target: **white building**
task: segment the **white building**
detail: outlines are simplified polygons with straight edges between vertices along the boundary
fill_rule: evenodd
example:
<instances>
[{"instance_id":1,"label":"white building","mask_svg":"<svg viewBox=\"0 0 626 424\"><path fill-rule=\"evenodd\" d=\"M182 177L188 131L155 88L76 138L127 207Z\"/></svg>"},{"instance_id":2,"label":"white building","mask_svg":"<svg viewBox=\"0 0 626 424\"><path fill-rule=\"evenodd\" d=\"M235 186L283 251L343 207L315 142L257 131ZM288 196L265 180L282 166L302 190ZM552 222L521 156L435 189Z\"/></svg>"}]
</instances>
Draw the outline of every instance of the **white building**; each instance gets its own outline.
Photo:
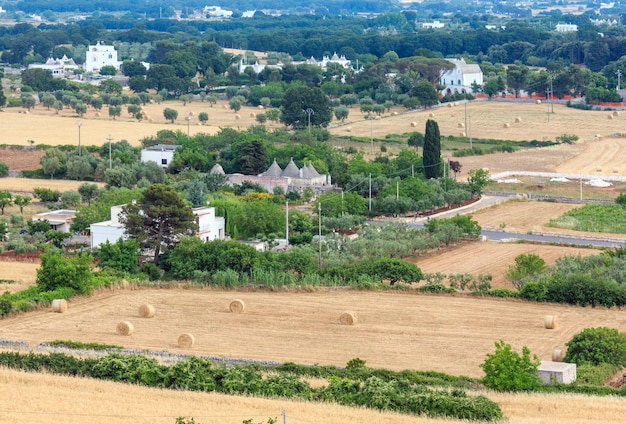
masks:
<instances>
[{"instance_id":1,"label":"white building","mask_svg":"<svg viewBox=\"0 0 626 424\"><path fill-rule=\"evenodd\" d=\"M122 62L118 61L117 51L115 50L114 46L101 44L98 40L97 45L90 45L86 53L86 60L84 65L87 72L99 72L103 66L114 66L118 71Z\"/></svg>"},{"instance_id":2,"label":"white building","mask_svg":"<svg viewBox=\"0 0 626 424\"><path fill-rule=\"evenodd\" d=\"M554 31L563 33L564 32L576 32L578 28L576 24L557 24Z\"/></svg>"},{"instance_id":3,"label":"white building","mask_svg":"<svg viewBox=\"0 0 626 424\"><path fill-rule=\"evenodd\" d=\"M570 384L575 382L577 378L577 369L575 363L570 363L546 361L542 361L537 371L540 379L542 380L543 384L552 385L556 383L563 384Z\"/></svg>"},{"instance_id":4,"label":"white building","mask_svg":"<svg viewBox=\"0 0 626 424\"><path fill-rule=\"evenodd\" d=\"M121 238L125 240L128 238L125 234L125 227L120 221L123 205L119 205L111 207L111 220L92 224L90 226L90 242L91 248L96 248L105 242L114 243ZM200 208L194 208L193 212L196 217L196 223L198 226L197 236L204 241L221 240L225 239L225 218L215 216L215 207L202 207Z\"/></svg>"},{"instance_id":5,"label":"white building","mask_svg":"<svg viewBox=\"0 0 626 424\"><path fill-rule=\"evenodd\" d=\"M439 29L444 28L445 24L437 20L436 20L432 22L423 23L422 26L423 28L428 29Z\"/></svg>"},{"instance_id":6,"label":"white building","mask_svg":"<svg viewBox=\"0 0 626 424\"><path fill-rule=\"evenodd\" d=\"M443 93L445 94L462 93L473 93L472 84L483 85L483 73L478 64L467 64L463 58L460 59L446 59L455 65L455 68L449 71L445 72L440 81L441 84L445 86Z\"/></svg>"},{"instance_id":7,"label":"white building","mask_svg":"<svg viewBox=\"0 0 626 424\"><path fill-rule=\"evenodd\" d=\"M50 72L54 78L60 78L67 77L73 74L75 70L82 68L75 63L73 59L68 58L64 55L61 59L55 58L50 58L43 64L29 64L28 69L42 69L46 70Z\"/></svg>"},{"instance_id":8,"label":"white building","mask_svg":"<svg viewBox=\"0 0 626 424\"><path fill-rule=\"evenodd\" d=\"M62 209L43 213L34 214L32 217L32 221L48 221L51 226L53 230L70 233L70 227L76 214L76 210L70 210Z\"/></svg>"},{"instance_id":9,"label":"white building","mask_svg":"<svg viewBox=\"0 0 626 424\"><path fill-rule=\"evenodd\" d=\"M151 146L141 150L141 161L144 162L152 161L156 163L166 169L172 161L175 153L176 149L183 146L177 145L159 144L157 145Z\"/></svg>"}]
</instances>

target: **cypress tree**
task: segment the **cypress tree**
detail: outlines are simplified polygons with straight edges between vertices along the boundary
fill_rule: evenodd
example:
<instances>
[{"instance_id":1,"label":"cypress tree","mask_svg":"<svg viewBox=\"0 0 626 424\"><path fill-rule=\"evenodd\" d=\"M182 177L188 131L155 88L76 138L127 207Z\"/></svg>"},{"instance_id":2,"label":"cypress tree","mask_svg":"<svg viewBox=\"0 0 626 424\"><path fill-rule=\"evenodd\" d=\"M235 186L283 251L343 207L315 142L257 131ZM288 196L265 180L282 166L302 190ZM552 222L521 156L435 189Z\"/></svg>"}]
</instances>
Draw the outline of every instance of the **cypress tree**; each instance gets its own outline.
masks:
<instances>
[{"instance_id":1,"label":"cypress tree","mask_svg":"<svg viewBox=\"0 0 626 424\"><path fill-rule=\"evenodd\" d=\"M428 178L437 178L440 176L441 168L441 162L440 155L441 157L440 133L438 125L436 121L429 119L426 123L424 140L423 155L423 164L425 168L425 176Z\"/></svg>"}]
</instances>

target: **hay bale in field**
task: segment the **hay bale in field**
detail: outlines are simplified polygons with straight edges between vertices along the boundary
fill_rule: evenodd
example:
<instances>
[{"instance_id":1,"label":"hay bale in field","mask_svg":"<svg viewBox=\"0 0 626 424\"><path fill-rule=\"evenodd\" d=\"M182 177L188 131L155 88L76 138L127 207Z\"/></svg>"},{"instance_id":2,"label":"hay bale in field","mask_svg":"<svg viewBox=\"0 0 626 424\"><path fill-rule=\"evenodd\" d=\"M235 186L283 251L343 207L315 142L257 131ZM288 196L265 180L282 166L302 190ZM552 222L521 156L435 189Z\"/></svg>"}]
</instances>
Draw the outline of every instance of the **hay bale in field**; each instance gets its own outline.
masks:
<instances>
[{"instance_id":1,"label":"hay bale in field","mask_svg":"<svg viewBox=\"0 0 626 424\"><path fill-rule=\"evenodd\" d=\"M618 173L619 171L620 170L616 167L613 167L612 172L614 173Z\"/></svg>"},{"instance_id":2,"label":"hay bale in field","mask_svg":"<svg viewBox=\"0 0 626 424\"><path fill-rule=\"evenodd\" d=\"M602 172L602 167L598 166L596 168L596 172Z\"/></svg>"},{"instance_id":3,"label":"hay bale in field","mask_svg":"<svg viewBox=\"0 0 626 424\"><path fill-rule=\"evenodd\" d=\"M260 110L264 110L264 106L263 105L259 105L258 108Z\"/></svg>"},{"instance_id":4,"label":"hay bale in field","mask_svg":"<svg viewBox=\"0 0 626 424\"><path fill-rule=\"evenodd\" d=\"M450 108L452 108L453 104L452 103L448 103L447 107L448 106Z\"/></svg>"},{"instance_id":5,"label":"hay bale in field","mask_svg":"<svg viewBox=\"0 0 626 424\"><path fill-rule=\"evenodd\" d=\"M412 127L417 127L417 123L415 122L411 122L410 125Z\"/></svg>"},{"instance_id":6,"label":"hay bale in field","mask_svg":"<svg viewBox=\"0 0 626 424\"><path fill-rule=\"evenodd\" d=\"M100 112L97 112L93 115L96 117L100 117L100 115L101 117Z\"/></svg>"},{"instance_id":7,"label":"hay bale in field","mask_svg":"<svg viewBox=\"0 0 626 424\"><path fill-rule=\"evenodd\" d=\"M559 349L552 351L552 361L555 362L562 362L563 360L563 351Z\"/></svg>"},{"instance_id":8,"label":"hay bale in field","mask_svg":"<svg viewBox=\"0 0 626 424\"><path fill-rule=\"evenodd\" d=\"M228 109L228 106L227 105L223 105L223 109Z\"/></svg>"},{"instance_id":9,"label":"hay bale in field","mask_svg":"<svg viewBox=\"0 0 626 424\"><path fill-rule=\"evenodd\" d=\"M457 127L459 128L463 128L465 127L464 123L458 123Z\"/></svg>"},{"instance_id":10,"label":"hay bale in field","mask_svg":"<svg viewBox=\"0 0 626 424\"><path fill-rule=\"evenodd\" d=\"M256 113L250 113L250 115L248 115L252 118L255 118L256 117Z\"/></svg>"},{"instance_id":11,"label":"hay bale in field","mask_svg":"<svg viewBox=\"0 0 626 424\"><path fill-rule=\"evenodd\" d=\"M58 313L65 313L68 308L68 304L66 300L64 299L54 299L52 302L52 308L53 312Z\"/></svg>"},{"instance_id":12,"label":"hay bale in field","mask_svg":"<svg viewBox=\"0 0 626 424\"><path fill-rule=\"evenodd\" d=\"M503 126L503 128L509 128L510 126L510 124L509 123L505 123Z\"/></svg>"},{"instance_id":13,"label":"hay bale in field","mask_svg":"<svg viewBox=\"0 0 626 424\"><path fill-rule=\"evenodd\" d=\"M613 116L612 115L608 115L607 118L607 119L612 120L613 118Z\"/></svg>"},{"instance_id":14,"label":"hay bale in field","mask_svg":"<svg viewBox=\"0 0 626 424\"><path fill-rule=\"evenodd\" d=\"M347 127L346 130L347 132L351 132L352 131L352 127Z\"/></svg>"},{"instance_id":15,"label":"hay bale in field","mask_svg":"<svg viewBox=\"0 0 626 424\"><path fill-rule=\"evenodd\" d=\"M516 117L515 119L515 123L521 123L522 121L521 117Z\"/></svg>"},{"instance_id":16,"label":"hay bale in field","mask_svg":"<svg viewBox=\"0 0 626 424\"><path fill-rule=\"evenodd\" d=\"M195 342L195 338L192 334L186 333L184 333L178 337L178 346L182 348L190 348L194 346Z\"/></svg>"},{"instance_id":17,"label":"hay bale in field","mask_svg":"<svg viewBox=\"0 0 626 424\"><path fill-rule=\"evenodd\" d=\"M381 118L381 116L380 115L376 115L374 118L374 120L380 120Z\"/></svg>"},{"instance_id":18,"label":"hay bale in field","mask_svg":"<svg viewBox=\"0 0 626 424\"><path fill-rule=\"evenodd\" d=\"M237 114L235 116L236 121L237 120L241 119L241 115Z\"/></svg>"},{"instance_id":19,"label":"hay bale in field","mask_svg":"<svg viewBox=\"0 0 626 424\"><path fill-rule=\"evenodd\" d=\"M245 308L245 304L242 300L236 299L229 304L229 308L230 312L235 313L241 313L243 312Z\"/></svg>"},{"instance_id":20,"label":"hay bale in field","mask_svg":"<svg viewBox=\"0 0 626 424\"><path fill-rule=\"evenodd\" d=\"M432 113L429 113L429 118L434 118L435 117L434 113L430 112Z\"/></svg>"},{"instance_id":21,"label":"hay bale in field","mask_svg":"<svg viewBox=\"0 0 626 424\"><path fill-rule=\"evenodd\" d=\"M466 137L466 133L465 132L461 132L460 135L460 137Z\"/></svg>"},{"instance_id":22,"label":"hay bale in field","mask_svg":"<svg viewBox=\"0 0 626 424\"><path fill-rule=\"evenodd\" d=\"M557 316L553 315L546 315L544 319L544 328L547 329L557 329L558 325Z\"/></svg>"},{"instance_id":23,"label":"hay bale in field","mask_svg":"<svg viewBox=\"0 0 626 424\"><path fill-rule=\"evenodd\" d=\"M356 324L357 320L357 316L356 313L349 311L345 311L340 315L339 320L341 324L346 325L352 325Z\"/></svg>"},{"instance_id":24,"label":"hay bale in field","mask_svg":"<svg viewBox=\"0 0 626 424\"><path fill-rule=\"evenodd\" d=\"M134 332L134 326L128 321L122 321L117 325L116 330L116 332L121 335L128 336L132 335Z\"/></svg>"},{"instance_id":25,"label":"hay bale in field","mask_svg":"<svg viewBox=\"0 0 626 424\"><path fill-rule=\"evenodd\" d=\"M154 306L150 304L142 304L139 308L139 316L143 318L152 318L155 316L156 310Z\"/></svg>"},{"instance_id":26,"label":"hay bale in field","mask_svg":"<svg viewBox=\"0 0 626 424\"><path fill-rule=\"evenodd\" d=\"M541 104L542 103L541 100L537 99L539 100L536 100L536 104Z\"/></svg>"},{"instance_id":27,"label":"hay bale in field","mask_svg":"<svg viewBox=\"0 0 626 424\"><path fill-rule=\"evenodd\" d=\"M398 112L394 112L396 111L392 112L392 116L397 116L398 114Z\"/></svg>"},{"instance_id":28,"label":"hay bale in field","mask_svg":"<svg viewBox=\"0 0 626 424\"><path fill-rule=\"evenodd\" d=\"M612 115L616 117L620 115L619 111L613 111Z\"/></svg>"},{"instance_id":29,"label":"hay bale in field","mask_svg":"<svg viewBox=\"0 0 626 424\"><path fill-rule=\"evenodd\" d=\"M454 113L453 111L451 114L451 118L452 116L454 118L456 115L455 111Z\"/></svg>"}]
</instances>

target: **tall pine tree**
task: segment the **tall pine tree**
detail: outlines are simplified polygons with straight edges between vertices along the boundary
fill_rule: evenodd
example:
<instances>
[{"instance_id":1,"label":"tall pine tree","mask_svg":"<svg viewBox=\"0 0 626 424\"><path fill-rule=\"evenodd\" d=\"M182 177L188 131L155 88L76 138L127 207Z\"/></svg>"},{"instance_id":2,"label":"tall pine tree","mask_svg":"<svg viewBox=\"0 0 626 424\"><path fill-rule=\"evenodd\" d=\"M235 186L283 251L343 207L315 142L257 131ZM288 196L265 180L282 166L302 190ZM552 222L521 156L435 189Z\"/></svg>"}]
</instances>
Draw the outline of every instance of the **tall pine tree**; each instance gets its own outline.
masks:
<instances>
[{"instance_id":1,"label":"tall pine tree","mask_svg":"<svg viewBox=\"0 0 626 424\"><path fill-rule=\"evenodd\" d=\"M423 155L423 164L425 168L425 176L428 178L437 178L440 176L441 168L441 162L440 155L441 157L440 133L438 125L436 121L429 119L426 123L424 140Z\"/></svg>"}]
</instances>

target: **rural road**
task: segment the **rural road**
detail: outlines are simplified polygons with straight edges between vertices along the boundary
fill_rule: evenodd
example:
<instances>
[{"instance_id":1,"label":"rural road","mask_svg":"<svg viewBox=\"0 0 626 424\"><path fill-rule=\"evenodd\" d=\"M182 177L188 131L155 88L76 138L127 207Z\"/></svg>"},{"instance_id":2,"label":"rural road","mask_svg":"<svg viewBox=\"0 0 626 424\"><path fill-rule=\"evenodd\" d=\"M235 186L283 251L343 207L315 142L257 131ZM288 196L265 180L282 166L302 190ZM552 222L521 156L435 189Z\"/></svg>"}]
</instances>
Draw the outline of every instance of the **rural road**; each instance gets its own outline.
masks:
<instances>
[{"instance_id":1,"label":"rural road","mask_svg":"<svg viewBox=\"0 0 626 424\"><path fill-rule=\"evenodd\" d=\"M515 241L520 240L538 243L563 244L582 246L591 246L605 248L619 247L624 245L624 241L599 237L589 237L572 235L525 233L513 233L502 230L488 229L483 229L480 234L488 240L501 241ZM438 218L451 218L459 214L469 214L481 209L487 208L497 204L502 203L510 199L510 197L502 196L484 195L478 202L459 208L437 214L432 216ZM409 221L408 226L421 229L428 218L417 218L419 219Z\"/></svg>"}]
</instances>

